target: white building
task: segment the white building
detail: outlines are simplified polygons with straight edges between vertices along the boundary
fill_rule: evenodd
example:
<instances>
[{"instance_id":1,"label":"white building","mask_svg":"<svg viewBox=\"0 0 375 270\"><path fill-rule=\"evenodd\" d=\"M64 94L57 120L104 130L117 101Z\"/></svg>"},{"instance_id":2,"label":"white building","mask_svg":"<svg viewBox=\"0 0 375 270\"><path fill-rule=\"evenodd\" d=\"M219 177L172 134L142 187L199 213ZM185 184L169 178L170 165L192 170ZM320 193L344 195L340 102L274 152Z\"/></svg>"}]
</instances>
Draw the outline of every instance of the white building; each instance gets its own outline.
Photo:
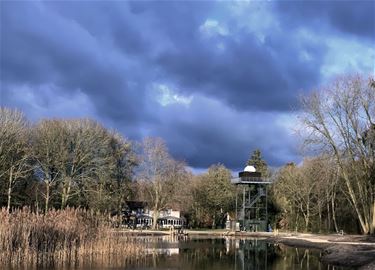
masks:
<instances>
[{"instance_id":1,"label":"white building","mask_svg":"<svg viewBox=\"0 0 375 270\"><path fill-rule=\"evenodd\" d=\"M182 228L185 224L185 218L181 217L180 211L170 209L166 209L159 212L159 216L157 220L157 224L158 228ZM153 218L154 212L153 210L145 209L144 212L137 215L137 227L152 227L153 223Z\"/></svg>"}]
</instances>

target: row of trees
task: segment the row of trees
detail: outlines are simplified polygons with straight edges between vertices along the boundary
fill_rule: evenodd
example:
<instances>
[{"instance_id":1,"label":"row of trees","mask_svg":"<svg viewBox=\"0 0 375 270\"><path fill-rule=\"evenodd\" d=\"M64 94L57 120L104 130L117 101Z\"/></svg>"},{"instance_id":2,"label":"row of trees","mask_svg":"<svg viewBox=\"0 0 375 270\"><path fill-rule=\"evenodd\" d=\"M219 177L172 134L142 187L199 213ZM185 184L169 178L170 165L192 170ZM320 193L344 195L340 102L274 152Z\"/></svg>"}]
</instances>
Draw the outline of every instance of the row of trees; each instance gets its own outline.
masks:
<instances>
[{"instance_id":1,"label":"row of trees","mask_svg":"<svg viewBox=\"0 0 375 270\"><path fill-rule=\"evenodd\" d=\"M46 212L51 206L62 208L68 205L91 207L101 209L110 207L119 207L128 195L128 188L132 175L132 171L136 163L136 158L129 142L116 132L109 131L98 123L89 119L73 120L43 120L32 126L20 111L4 108L0 108L0 163L1 201L2 205L6 204L8 210L12 207L26 204L35 206L37 208L43 207Z\"/></svg>"},{"instance_id":2,"label":"row of trees","mask_svg":"<svg viewBox=\"0 0 375 270\"><path fill-rule=\"evenodd\" d=\"M306 158L300 166L293 164L288 164L279 171L273 189L276 201L281 210L280 217L284 224L289 224L289 229L338 231L342 229L356 232L358 228L363 234L375 234L375 228L375 84L373 78L365 79L359 76L341 77L331 85L313 92L302 99L302 111L300 115L302 135L304 139L306 148L314 157Z\"/></svg>"},{"instance_id":3,"label":"row of trees","mask_svg":"<svg viewBox=\"0 0 375 270\"><path fill-rule=\"evenodd\" d=\"M12 208L27 205L38 211L47 211L51 208L64 208L68 206L81 207L104 211L120 211L126 200L139 200L148 202L150 209L154 210L154 220L158 218L160 210L170 207L182 210L196 226L214 226L221 222L228 211L233 211L234 191L230 181L230 171L221 165L214 165L204 174L196 176L186 169L186 164L172 158L164 142L159 138L147 138L140 142L131 142L116 132L107 129L97 122L89 119L64 120L60 119L44 119L34 124L30 123L20 111L2 107L0 111L0 204L7 207L8 211Z\"/></svg>"},{"instance_id":4,"label":"row of trees","mask_svg":"<svg viewBox=\"0 0 375 270\"><path fill-rule=\"evenodd\" d=\"M287 164L278 172L276 181L272 188L274 201L281 211L278 214L279 222L279 226L292 230L298 231L302 230L307 231L317 231L321 232L338 231L344 228L347 232L351 228L356 228L356 223L353 223L353 214L350 208L348 208L342 189L339 185L339 179L332 161L327 157L323 156L304 160L303 164L299 166L293 163Z\"/></svg>"}]
</instances>

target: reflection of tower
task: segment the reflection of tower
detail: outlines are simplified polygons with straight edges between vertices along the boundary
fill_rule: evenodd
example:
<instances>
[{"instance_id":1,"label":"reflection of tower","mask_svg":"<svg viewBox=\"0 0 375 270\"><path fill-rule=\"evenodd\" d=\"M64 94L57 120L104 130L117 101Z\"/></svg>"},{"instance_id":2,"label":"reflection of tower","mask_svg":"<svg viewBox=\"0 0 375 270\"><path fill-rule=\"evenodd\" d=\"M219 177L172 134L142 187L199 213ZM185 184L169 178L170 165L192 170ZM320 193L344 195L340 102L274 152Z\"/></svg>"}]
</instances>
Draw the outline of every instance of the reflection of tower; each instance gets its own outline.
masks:
<instances>
[{"instance_id":1,"label":"reflection of tower","mask_svg":"<svg viewBox=\"0 0 375 270\"><path fill-rule=\"evenodd\" d=\"M256 171L253 166L246 166L243 172L239 172L239 177L232 179L232 183L238 186L242 186L242 207L239 207L238 200L238 192L236 198L236 219L240 224L242 230L251 231L266 231L267 229L268 218L267 205L267 185L272 183L267 181L261 177L261 173Z\"/></svg>"},{"instance_id":2,"label":"reflection of tower","mask_svg":"<svg viewBox=\"0 0 375 270\"><path fill-rule=\"evenodd\" d=\"M238 258L241 266L241 270L268 269L268 248L267 243L263 240L251 239L253 240L247 239L243 239L245 240L240 240L240 246L238 250Z\"/></svg>"},{"instance_id":3,"label":"reflection of tower","mask_svg":"<svg viewBox=\"0 0 375 270\"><path fill-rule=\"evenodd\" d=\"M265 240L251 239L237 239L230 239L232 252L234 248L234 270L253 270L268 269L268 260L270 254L271 258L275 256L273 247L268 245Z\"/></svg>"}]
</instances>

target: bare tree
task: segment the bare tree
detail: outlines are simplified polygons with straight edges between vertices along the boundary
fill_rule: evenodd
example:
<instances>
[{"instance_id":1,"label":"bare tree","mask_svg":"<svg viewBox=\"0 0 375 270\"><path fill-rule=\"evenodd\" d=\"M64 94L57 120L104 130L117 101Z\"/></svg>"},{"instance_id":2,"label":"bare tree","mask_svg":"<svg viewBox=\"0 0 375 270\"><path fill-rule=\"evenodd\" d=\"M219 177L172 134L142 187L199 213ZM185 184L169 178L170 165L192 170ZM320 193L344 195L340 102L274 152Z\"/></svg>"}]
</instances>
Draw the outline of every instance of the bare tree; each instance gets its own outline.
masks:
<instances>
[{"instance_id":1,"label":"bare tree","mask_svg":"<svg viewBox=\"0 0 375 270\"><path fill-rule=\"evenodd\" d=\"M63 154L66 150L66 141L69 136L61 120L41 120L33 129L31 139L33 156L36 162L36 174L42 181L44 185L44 192L41 192L45 202L44 208L46 212L48 211L51 198L52 192L56 192L57 182L62 174L59 170L61 166Z\"/></svg>"},{"instance_id":2,"label":"bare tree","mask_svg":"<svg viewBox=\"0 0 375 270\"><path fill-rule=\"evenodd\" d=\"M297 230L299 226L299 217L302 217L304 222L304 230L317 230L321 231L322 228L323 214L327 212L328 208L331 209L330 204L332 196L336 191L331 184L333 182L331 179L334 174L332 168L330 167L331 163L329 158L324 156L320 156L312 158L306 158L299 167L292 163L285 166L278 173L273 189L276 200L281 208L286 214L283 218L292 222Z\"/></svg>"},{"instance_id":3,"label":"bare tree","mask_svg":"<svg viewBox=\"0 0 375 270\"><path fill-rule=\"evenodd\" d=\"M108 133L109 139L106 151L107 161L107 166L106 170L100 170L95 178L91 181L85 181L84 194L88 199L89 207L101 210L116 209L119 214L123 205L128 198L132 195L131 182L133 175L133 170L137 162L136 156L133 149L132 144L129 140L125 139L122 135L114 131Z\"/></svg>"},{"instance_id":4,"label":"bare tree","mask_svg":"<svg viewBox=\"0 0 375 270\"><path fill-rule=\"evenodd\" d=\"M17 110L13 110L5 107L0 107L0 178L2 183L4 183L7 188L6 192L7 198L7 209L10 210L13 189L19 180L24 178L32 169L30 162L29 148L28 141L29 123L21 112Z\"/></svg>"},{"instance_id":5,"label":"bare tree","mask_svg":"<svg viewBox=\"0 0 375 270\"><path fill-rule=\"evenodd\" d=\"M60 157L59 170L61 173L60 185L61 189L61 207L64 208L72 195L79 193L79 186L85 181L90 181L95 177L107 170L109 165L109 158L107 154L107 148L110 138L106 129L96 122L89 119L81 119L77 120L63 120L64 127L67 131L68 136L65 140L65 151L62 152Z\"/></svg>"},{"instance_id":6,"label":"bare tree","mask_svg":"<svg viewBox=\"0 0 375 270\"><path fill-rule=\"evenodd\" d=\"M358 76L350 76L340 78L326 88L323 88L302 99L304 113L301 118L307 145L312 146L321 153L325 153L334 157L340 178L345 185L349 200L355 211L363 233L369 233L373 234L375 229L375 181L373 173L374 169L373 149L366 144L363 137L366 132L374 126L375 112L375 92L368 81Z\"/></svg>"},{"instance_id":7,"label":"bare tree","mask_svg":"<svg viewBox=\"0 0 375 270\"><path fill-rule=\"evenodd\" d=\"M139 162L140 162L138 170L137 179L140 184L143 194L149 203L153 212L153 226L155 229L157 220L158 219L160 210L168 206L173 200L178 183L186 179L187 172L183 163L175 161L169 154L165 144L160 138L146 138L142 143L139 158Z\"/></svg>"},{"instance_id":8,"label":"bare tree","mask_svg":"<svg viewBox=\"0 0 375 270\"><path fill-rule=\"evenodd\" d=\"M114 183L114 191L113 196L116 202L118 212L122 211L121 210L122 206L125 202L131 195L131 190L130 185L133 175L133 171L138 162L131 142L123 137L123 136L116 132L112 132L110 135L109 148L109 155L110 159L109 162L113 164L111 174L110 172L110 177Z\"/></svg>"},{"instance_id":9,"label":"bare tree","mask_svg":"<svg viewBox=\"0 0 375 270\"><path fill-rule=\"evenodd\" d=\"M45 209L48 210L52 187L55 192L60 194L61 204L61 208L65 207L72 196L82 193L88 182L95 182L98 178L107 179L112 169L110 159L112 158L109 152L110 134L106 129L96 122L88 119L66 120L53 120L43 120L37 124L34 130L32 138L33 146L33 153L37 162L37 173L43 180L45 188Z\"/></svg>"}]
</instances>

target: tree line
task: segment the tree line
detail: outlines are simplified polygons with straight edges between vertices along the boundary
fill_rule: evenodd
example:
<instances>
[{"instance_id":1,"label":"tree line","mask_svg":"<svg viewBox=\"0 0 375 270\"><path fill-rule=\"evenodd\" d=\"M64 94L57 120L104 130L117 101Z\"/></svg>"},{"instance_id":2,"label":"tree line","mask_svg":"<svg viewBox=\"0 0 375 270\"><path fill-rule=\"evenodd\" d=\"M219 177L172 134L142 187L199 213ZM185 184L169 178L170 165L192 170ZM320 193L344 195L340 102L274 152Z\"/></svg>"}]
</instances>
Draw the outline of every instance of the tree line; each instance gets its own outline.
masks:
<instances>
[{"instance_id":1,"label":"tree line","mask_svg":"<svg viewBox=\"0 0 375 270\"><path fill-rule=\"evenodd\" d=\"M162 209L169 207L181 210L188 219L191 226L200 227L216 227L223 224L227 213L234 217L236 196L239 190L230 183L231 171L220 164L212 165L204 174L192 175L184 162L176 160L171 156L164 141L159 138L146 138L140 142L130 141L114 130L109 130L96 121L89 119L43 119L35 123L29 122L22 112L3 106L0 110L0 205L9 209L26 205L37 211L47 211L52 208L64 208L68 206L87 208L103 212L115 211L120 212L126 200L139 200L148 202L149 208L154 210L154 220ZM299 119L298 129L302 138L305 158L300 164L289 163L271 172L258 149L253 152L247 164L254 165L263 175L271 180L269 210L272 227L289 230L321 232L342 231L375 234L375 84L373 79L359 76L347 76L339 78L331 84L311 92L301 98L301 107L297 112Z\"/></svg>"},{"instance_id":2,"label":"tree line","mask_svg":"<svg viewBox=\"0 0 375 270\"><path fill-rule=\"evenodd\" d=\"M44 119L32 124L21 111L1 106L0 111L0 205L10 211L14 208L28 206L38 212L46 212L50 209L63 209L68 206L84 208L102 212L113 212L120 213L127 200L147 201L149 209L154 210L154 219L156 220L160 211L169 207L180 210L197 226L207 226L218 223L228 211L233 211L233 188L230 182L231 172L222 165L214 165L204 174L196 176L189 172L185 163L174 159L170 154L164 141L159 138L145 138L142 142L130 141L114 130L109 130L93 119Z\"/></svg>"},{"instance_id":3,"label":"tree line","mask_svg":"<svg viewBox=\"0 0 375 270\"><path fill-rule=\"evenodd\" d=\"M369 234L375 234L375 88L374 77L367 78L357 76L343 76L326 86L311 92L309 95L302 97L301 103L302 107L299 113L301 135L304 140L304 146L307 154L302 164L289 163L278 171L273 188L274 199L279 208L279 225L290 230L319 231L342 231Z\"/></svg>"},{"instance_id":4,"label":"tree line","mask_svg":"<svg viewBox=\"0 0 375 270\"><path fill-rule=\"evenodd\" d=\"M9 211L11 207L27 205L37 208L43 208L46 212L50 208L64 208L68 205L90 207L99 209L118 206L126 194L133 168L136 163L135 156L131 148L131 143L116 132L107 130L98 122L88 119L70 120L44 119L32 125L20 111L2 107L0 111L0 158L1 204L6 206Z\"/></svg>"}]
</instances>

